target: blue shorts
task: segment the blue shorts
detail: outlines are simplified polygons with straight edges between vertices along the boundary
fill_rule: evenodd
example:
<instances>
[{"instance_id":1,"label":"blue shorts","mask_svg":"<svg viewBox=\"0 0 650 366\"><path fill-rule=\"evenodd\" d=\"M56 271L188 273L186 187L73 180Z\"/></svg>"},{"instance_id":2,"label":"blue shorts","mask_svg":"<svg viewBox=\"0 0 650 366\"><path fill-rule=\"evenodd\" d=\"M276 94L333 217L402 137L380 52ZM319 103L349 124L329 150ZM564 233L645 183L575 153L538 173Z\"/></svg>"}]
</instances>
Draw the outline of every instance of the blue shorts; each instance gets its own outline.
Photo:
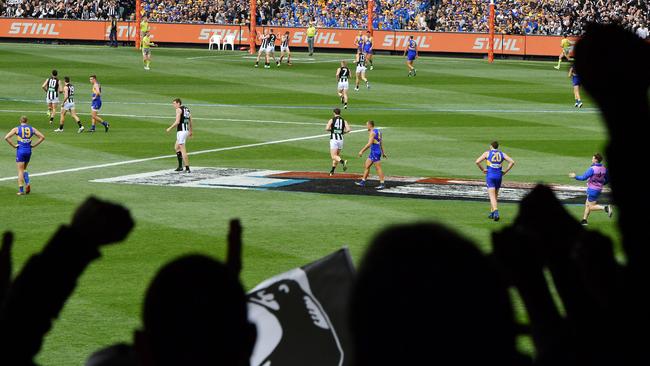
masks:
<instances>
[{"instance_id":1,"label":"blue shorts","mask_svg":"<svg viewBox=\"0 0 650 366\"><path fill-rule=\"evenodd\" d=\"M16 162L20 162L29 163L30 161L31 156L32 152L30 151L24 151L18 150L16 156Z\"/></svg>"},{"instance_id":2,"label":"blue shorts","mask_svg":"<svg viewBox=\"0 0 650 366\"><path fill-rule=\"evenodd\" d=\"M94 110L100 110L102 106L102 101L99 99L94 99L96 100L92 100L91 105L91 109Z\"/></svg>"},{"instance_id":3,"label":"blue shorts","mask_svg":"<svg viewBox=\"0 0 650 366\"><path fill-rule=\"evenodd\" d=\"M372 48L364 48L363 52L367 54L373 55L372 54Z\"/></svg>"},{"instance_id":4,"label":"blue shorts","mask_svg":"<svg viewBox=\"0 0 650 366\"><path fill-rule=\"evenodd\" d=\"M408 52L407 55L407 60L410 61L414 61L416 57L416 53L412 52L414 53Z\"/></svg>"},{"instance_id":5,"label":"blue shorts","mask_svg":"<svg viewBox=\"0 0 650 366\"><path fill-rule=\"evenodd\" d=\"M373 163L375 162L379 162L381 159L381 152L375 152L371 151L368 157L368 159L372 161Z\"/></svg>"},{"instance_id":6,"label":"blue shorts","mask_svg":"<svg viewBox=\"0 0 650 366\"><path fill-rule=\"evenodd\" d=\"M574 75L573 77L572 75L572 82L573 86L579 86L581 85L581 81L579 76L578 75Z\"/></svg>"},{"instance_id":7,"label":"blue shorts","mask_svg":"<svg viewBox=\"0 0 650 366\"><path fill-rule=\"evenodd\" d=\"M602 192L602 191L588 188L587 191L587 201L592 202L596 202L600 196Z\"/></svg>"},{"instance_id":8,"label":"blue shorts","mask_svg":"<svg viewBox=\"0 0 650 366\"><path fill-rule=\"evenodd\" d=\"M486 182L487 188L495 188L496 190L500 189L502 181L502 177L493 177L487 176L486 178Z\"/></svg>"}]
</instances>

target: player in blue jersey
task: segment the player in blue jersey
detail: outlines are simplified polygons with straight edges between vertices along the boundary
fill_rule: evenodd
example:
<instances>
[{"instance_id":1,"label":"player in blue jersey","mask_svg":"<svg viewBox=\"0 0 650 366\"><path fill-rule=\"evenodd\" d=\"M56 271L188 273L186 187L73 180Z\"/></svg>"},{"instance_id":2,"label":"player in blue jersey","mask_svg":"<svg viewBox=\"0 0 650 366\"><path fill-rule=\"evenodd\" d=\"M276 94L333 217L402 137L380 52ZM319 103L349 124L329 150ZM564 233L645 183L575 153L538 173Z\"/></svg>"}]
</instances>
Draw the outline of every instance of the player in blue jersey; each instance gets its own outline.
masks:
<instances>
[{"instance_id":1,"label":"player in blue jersey","mask_svg":"<svg viewBox=\"0 0 650 366\"><path fill-rule=\"evenodd\" d=\"M491 206L491 212L488 217L498 222L500 218L498 208L498 195L502 180L503 175L507 174L515 165L515 161L506 154L499 150L499 144L497 141L493 141L490 145L490 149L477 158L476 162L475 162L478 167L486 176L486 183ZM508 165L504 171L503 169L503 162L508 161ZM485 160L486 164L486 169L482 165Z\"/></svg>"},{"instance_id":2,"label":"player in blue jersey","mask_svg":"<svg viewBox=\"0 0 650 366\"><path fill-rule=\"evenodd\" d=\"M581 81L580 77L576 72L575 67L576 66L572 65L569 70L568 77L572 79L573 91L574 91L575 105L573 105L577 108L581 108L583 105L582 100L581 102L580 89Z\"/></svg>"},{"instance_id":3,"label":"player in blue jersey","mask_svg":"<svg viewBox=\"0 0 650 366\"><path fill-rule=\"evenodd\" d=\"M358 53L363 51L364 36L363 35L362 31L360 30L354 40L354 44Z\"/></svg>"},{"instance_id":4,"label":"player in blue jersey","mask_svg":"<svg viewBox=\"0 0 650 366\"><path fill-rule=\"evenodd\" d=\"M102 104L101 95L101 86L98 81L96 75L91 75L89 80L92 85L91 115L91 122L92 124L88 132L95 132L97 122L101 123L104 127L107 133L109 129L109 123L101 118L98 113L101 108Z\"/></svg>"},{"instance_id":5,"label":"player in blue jersey","mask_svg":"<svg viewBox=\"0 0 650 366\"><path fill-rule=\"evenodd\" d=\"M19 190L17 195L22 195L29 194L31 190L29 175L27 171L27 167L30 161L32 150L43 142L46 137L39 131L28 124L28 120L26 116L22 116L20 119L20 125L14 128L6 134L5 139L9 145L16 149L16 162L18 173L18 180ZM32 140L33 136L38 136L38 141L32 145ZM16 144L12 140L13 136L16 136Z\"/></svg>"},{"instance_id":6,"label":"player in blue jersey","mask_svg":"<svg viewBox=\"0 0 650 366\"><path fill-rule=\"evenodd\" d=\"M360 150L359 157L361 157L366 150L370 148L370 153L365 163L363 176L361 181L355 183L357 186L366 187L366 181L369 175L370 167L374 165L378 174L380 182L376 189L380 190L385 188L384 181L384 175L381 164L381 158L387 158L383 145L383 136L381 130L375 127L375 122L371 120L366 122L367 129L369 132L369 139L367 144Z\"/></svg>"},{"instance_id":7,"label":"player in blue jersey","mask_svg":"<svg viewBox=\"0 0 650 366\"><path fill-rule=\"evenodd\" d=\"M407 46L404 52L404 55L407 59L406 63L409 70L408 77L416 76L416 70L413 65L414 61L418 57L417 42L414 40L412 34L407 42Z\"/></svg>"},{"instance_id":8,"label":"player in blue jersey","mask_svg":"<svg viewBox=\"0 0 650 366\"><path fill-rule=\"evenodd\" d=\"M373 57L373 39L372 34L370 31L366 31L367 34L364 39L363 48L363 52L366 56L367 61L370 63L370 70L374 70Z\"/></svg>"}]
</instances>

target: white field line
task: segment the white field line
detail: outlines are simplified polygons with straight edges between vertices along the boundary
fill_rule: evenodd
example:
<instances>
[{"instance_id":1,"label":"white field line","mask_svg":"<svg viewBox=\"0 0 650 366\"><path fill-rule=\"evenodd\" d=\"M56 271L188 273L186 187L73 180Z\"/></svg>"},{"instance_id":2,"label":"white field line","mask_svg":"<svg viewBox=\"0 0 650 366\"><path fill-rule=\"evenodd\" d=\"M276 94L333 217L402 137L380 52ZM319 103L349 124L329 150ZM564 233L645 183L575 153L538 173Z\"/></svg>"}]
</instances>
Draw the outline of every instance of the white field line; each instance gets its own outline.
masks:
<instances>
[{"instance_id":1,"label":"white field line","mask_svg":"<svg viewBox=\"0 0 650 366\"><path fill-rule=\"evenodd\" d=\"M300 125L326 126L326 122L321 123L315 122L282 121L274 120L239 119L228 118L191 117L194 120L217 121L236 122L256 123L265 124L277 124ZM126 114L106 113L102 113L101 116L133 118L167 119L173 122L174 116L146 115ZM0 113L38 113L41 111L31 110L22 110L0 109ZM90 113L81 112L77 112L78 115L90 115ZM351 127L364 127L364 125L356 125L350 124Z\"/></svg>"},{"instance_id":2,"label":"white field line","mask_svg":"<svg viewBox=\"0 0 650 366\"><path fill-rule=\"evenodd\" d=\"M410 107L351 107L355 110L374 111L398 111L421 112L471 113L515 114L529 114L533 113L546 114L551 114L555 113L562 114L569 113L573 114L586 113L599 113L598 108L581 108L579 111L574 108L560 109L534 109L530 108L524 109L500 109L496 108L492 109L480 108L450 108L420 107L416 106ZM192 103L187 106L202 107L233 108L254 108L277 109L316 110L331 110L332 106L318 105L309 106L289 105L242 104L199 103ZM103 102L103 104L136 105L170 106L170 103L154 102ZM0 98L0 102L18 102L37 103L44 104L44 100L34 99Z\"/></svg>"},{"instance_id":3,"label":"white field line","mask_svg":"<svg viewBox=\"0 0 650 366\"><path fill-rule=\"evenodd\" d=\"M49 171L38 173L30 173L30 177L46 176L67 173L71 173L94 169L111 167L138 163L169 158L175 158L177 155L162 155L153 157L121 161L109 163L73 168ZM330 136L330 134L320 134L316 135L279 140L256 143L219 148L195 151L187 154L190 155L196 155L233 150L257 147L262 146L307 140L321 138ZM17 179L15 175L11 177L4 177L0 178L0 182ZM365 130L356 130L349 133L368 132Z\"/></svg>"}]
</instances>

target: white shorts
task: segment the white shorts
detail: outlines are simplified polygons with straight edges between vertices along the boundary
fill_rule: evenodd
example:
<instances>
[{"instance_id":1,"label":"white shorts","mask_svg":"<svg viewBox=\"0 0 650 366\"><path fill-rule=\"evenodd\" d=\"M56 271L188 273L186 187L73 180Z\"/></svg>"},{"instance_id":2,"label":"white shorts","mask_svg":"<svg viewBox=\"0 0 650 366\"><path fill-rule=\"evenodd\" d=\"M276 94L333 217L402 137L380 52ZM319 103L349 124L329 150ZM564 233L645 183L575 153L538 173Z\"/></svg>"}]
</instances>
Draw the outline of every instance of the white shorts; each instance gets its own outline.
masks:
<instances>
[{"instance_id":1,"label":"white shorts","mask_svg":"<svg viewBox=\"0 0 650 366\"><path fill-rule=\"evenodd\" d=\"M330 150L342 150L344 145L343 140L337 140L331 139L330 142Z\"/></svg>"},{"instance_id":2,"label":"white shorts","mask_svg":"<svg viewBox=\"0 0 650 366\"><path fill-rule=\"evenodd\" d=\"M290 52L289 46L283 47L285 46L281 46L281 52Z\"/></svg>"},{"instance_id":3,"label":"white shorts","mask_svg":"<svg viewBox=\"0 0 650 366\"><path fill-rule=\"evenodd\" d=\"M49 104L58 104L59 102L59 98L57 97L58 98L49 99L51 98L46 98L46 103Z\"/></svg>"},{"instance_id":4,"label":"white shorts","mask_svg":"<svg viewBox=\"0 0 650 366\"><path fill-rule=\"evenodd\" d=\"M267 54L270 53L274 53L275 47L276 46L267 46L265 49L265 51Z\"/></svg>"},{"instance_id":5,"label":"white shorts","mask_svg":"<svg viewBox=\"0 0 650 366\"><path fill-rule=\"evenodd\" d=\"M357 74L364 73L366 72L367 68L364 66L357 66L356 68L356 72Z\"/></svg>"},{"instance_id":6,"label":"white shorts","mask_svg":"<svg viewBox=\"0 0 650 366\"><path fill-rule=\"evenodd\" d=\"M69 111L73 109L75 109L75 103L73 102L67 102L63 104L63 109Z\"/></svg>"},{"instance_id":7,"label":"white shorts","mask_svg":"<svg viewBox=\"0 0 650 366\"><path fill-rule=\"evenodd\" d=\"M339 82L338 83L338 90L347 90L349 87L349 82L347 81L341 81Z\"/></svg>"},{"instance_id":8,"label":"white shorts","mask_svg":"<svg viewBox=\"0 0 650 366\"><path fill-rule=\"evenodd\" d=\"M189 133L188 131L177 131L177 138L176 143L180 145L185 144Z\"/></svg>"}]
</instances>

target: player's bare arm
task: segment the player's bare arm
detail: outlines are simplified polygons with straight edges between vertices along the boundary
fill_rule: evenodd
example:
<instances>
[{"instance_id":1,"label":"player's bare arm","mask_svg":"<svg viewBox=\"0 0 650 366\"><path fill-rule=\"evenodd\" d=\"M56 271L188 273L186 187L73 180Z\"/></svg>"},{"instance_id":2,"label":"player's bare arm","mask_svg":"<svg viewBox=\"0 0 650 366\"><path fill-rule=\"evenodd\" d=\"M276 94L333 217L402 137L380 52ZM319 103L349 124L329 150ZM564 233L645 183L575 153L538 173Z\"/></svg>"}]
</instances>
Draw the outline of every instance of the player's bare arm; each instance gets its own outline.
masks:
<instances>
[{"instance_id":1,"label":"player's bare arm","mask_svg":"<svg viewBox=\"0 0 650 366\"><path fill-rule=\"evenodd\" d=\"M515 161L510 157L506 154L504 153L503 155L505 160L508 162L508 166L507 167L503 173L503 175L505 175L514 167L515 163Z\"/></svg>"},{"instance_id":2,"label":"player's bare arm","mask_svg":"<svg viewBox=\"0 0 650 366\"><path fill-rule=\"evenodd\" d=\"M6 134L4 139L5 139L6 142L15 149L17 149L18 145L13 142L11 138L15 135L17 134L17 128L13 128L13 129L9 131L10 132Z\"/></svg>"},{"instance_id":3,"label":"player's bare arm","mask_svg":"<svg viewBox=\"0 0 650 366\"><path fill-rule=\"evenodd\" d=\"M189 120L189 137L192 137L193 133L193 125L192 118L190 115Z\"/></svg>"},{"instance_id":4,"label":"player's bare arm","mask_svg":"<svg viewBox=\"0 0 650 366\"><path fill-rule=\"evenodd\" d=\"M387 156L384 149L383 142L383 138L380 142L380 147L381 153L383 158L387 158Z\"/></svg>"},{"instance_id":5,"label":"player's bare arm","mask_svg":"<svg viewBox=\"0 0 650 366\"><path fill-rule=\"evenodd\" d=\"M351 132L351 128L349 123L348 122L344 120L344 134L350 133Z\"/></svg>"},{"instance_id":6,"label":"player's bare arm","mask_svg":"<svg viewBox=\"0 0 650 366\"><path fill-rule=\"evenodd\" d=\"M93 92L96 96L96 98L100 97L101 96L101 92L99 86L98 88L97 84L94 84L93 87Z\"/></svg>"},{"instance_id":7,"label":"player's bare arm","mask_svg":"<svg viewBox=\"0 0 650 366\"><path fill-rule=\"evenodd\" d=\"M367 144L361 149L358 155L361 156L362 156L365 151L371 147L374 140L375 136L373 132L372 131L369 135L369 139Z\"/></svg>"},{"instance_id":8,"label":"player's bare arm","mask_svg":"<svg viewBox=\"0 0 650 366\"><path fill-rule=\"evenodd\" d=\"M337 67L336 76L336 80L339 80L339 77L341 70L340 66L338 69Z\"/></svg>"},{"instance_id":9,"label":"player's bare arm","mask_svg":"<svg viewBox=\"0 0 650 366\"><path fill-rule=\"evenodd\" d=\"M168 132L169 132L174 128L175 128L180 124L181 118L181 110L182 109L178 108L176 110L176 118L174 123L165 130Z\"/></svg>"},{"instance_id":10,"label":"player's bare arm","mask_svg":"<svg viewBox=\"0 0 650 366\"><path fill-rule=\"evenodd\" d=\"M484 174L488 172L487 171L483 166L482 164L487 158L488 153L486 152L484 153L476 159L475 163L477 166Z\"/></svg>"},{"instance_id":11,"label":"player's bare arm","mask_svg":"<svg viewBox=\"0 0 650 366\"><path fill-rule=\"evenodd\" d=\"M47 79L43 82L42 87L43 91L47 91L48 90L47 87L48 80Z\"/></svg>"},{"instance_id":12,"label":"player's bare arm","mask_svg":"<svg viewBox=\"0 0 650 366\"><path fill-rule=\"evenodd\" d=\"M30 146L33 148L35 148L39 145L45 140L45 136L38 130L35 128L33 128L34 132L35 135L39 138L37 142Z\"/></svg>"},{"instance_id":13,"label":"player's bare arm","mask_svg":"<svg viewBox=\"0 0 650 366\"><path fill-rule=\"evenodd\" d=\"M332 127L333 121L334 120L330 119L327 124L326 127L326 131L331 131Z\"/></svg>"}]
</instances>

